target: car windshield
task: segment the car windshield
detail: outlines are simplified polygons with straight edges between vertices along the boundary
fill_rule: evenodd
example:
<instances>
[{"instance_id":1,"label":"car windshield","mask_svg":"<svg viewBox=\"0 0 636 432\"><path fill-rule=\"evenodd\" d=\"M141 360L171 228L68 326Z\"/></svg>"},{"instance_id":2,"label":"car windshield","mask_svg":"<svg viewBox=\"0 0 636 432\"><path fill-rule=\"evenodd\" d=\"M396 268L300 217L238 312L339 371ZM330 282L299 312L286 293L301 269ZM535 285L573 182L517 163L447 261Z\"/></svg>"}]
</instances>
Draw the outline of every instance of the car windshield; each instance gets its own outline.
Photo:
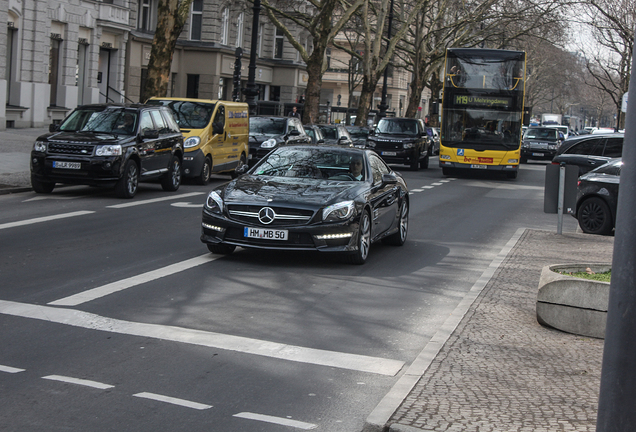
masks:
<instances>
[{"instance_id":1,"label":"car windshield","mask_svg":"<svg viewBox=\"0 0 636 432\"><path fill-rule=\"evenodd\" d=\"M280 118L264 118L252 117L249 121L249 131L251 135L257 134L268 135L284 135L286 132L286 119Z\"/></svg>"},{"instance_id":2,"label":"car windshield","mask_svg":"<svg viewBox=\"0 0 636 432\"><path fill-rule=\"evenodd\" d=\"M138 115L135 110L129 110L122 108L116 109L106 109L102 110L88 109L76 109L61 125L59 130L73 132L84 131L122 135L134 135L136 128Z\"/></svg>"},{"instance_id":3,"label":"car windshield","mask_svg":"<svg viewBox=\"0 0 636 432\"><path fill-rule=\"evenodd\" d=\"M204 128L208 125L215 107L214 103L208 103L188 101L162 100L149 100L148 104L159 104L169 107L172 111L180 129L200 129Z\"/></svg>"},{"instance_id":4,"label":"car windshield","mask_svg":"<svg viewBox=\"0 0 636 432\"><path fill-rule=\"evenodd\" d=\"M326 139L338 139L338 136L336 127L324 126L319 126L323 134Z\"/></svg>"},{"instance_id":5,"label":"car windshield","mask_svg":"<svg viewBox=\"0 0 636 432\"><path fill-rule=\"evenodd\" d=\"M539 128L529 128L525 133L524 138L529 139L536 139L557 140L557 130L552 128L547 128L543 129Z\"/></svg>"},{"instance_id":6,"label":"car windshield","mask_svg":"<svg viewBox=\"0 0 636 432\"><path fill-rule=\"evenodd\" d=\"M393 134L416 135L417 133L417 122L414 120L407 120L381 119L376 128L376 133L389 133Z\"/></svg>"},{"instance_id":7,"label":"car windshield","mask_svg":"<svg viewBox=\"0 0 636 432\"><path fill-rule=\"evenodd\" d=\"M325 179L344 181L357 181L350 173L351 165L359 163L363 166L363 153L336 149L300 148L281 147L275 150L265 158L252 170L252 174L258 176L268 176Z\"/></svg>"}]
</instances>

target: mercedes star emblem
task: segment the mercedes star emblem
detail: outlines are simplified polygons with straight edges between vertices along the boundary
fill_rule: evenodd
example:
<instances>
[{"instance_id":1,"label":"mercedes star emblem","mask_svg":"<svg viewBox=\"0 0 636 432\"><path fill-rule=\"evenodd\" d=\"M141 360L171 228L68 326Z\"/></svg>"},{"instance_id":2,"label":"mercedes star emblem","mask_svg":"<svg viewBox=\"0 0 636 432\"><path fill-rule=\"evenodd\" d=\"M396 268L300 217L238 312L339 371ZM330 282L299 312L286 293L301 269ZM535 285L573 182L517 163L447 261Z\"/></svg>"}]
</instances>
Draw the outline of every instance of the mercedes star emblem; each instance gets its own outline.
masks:
<instances>
[{"instance_id":1,"label":"mercedes star emblem","mask_svg":"<svg viewBox=\"0 0 636 432\"><path fill-rule=\"evenodd\" d=\"M263 224L269 224L273 222L275 218L276 215L273 209L269 207L264 207L259 211L258 216L259 221Z\"/></svg>"}]
</instances>

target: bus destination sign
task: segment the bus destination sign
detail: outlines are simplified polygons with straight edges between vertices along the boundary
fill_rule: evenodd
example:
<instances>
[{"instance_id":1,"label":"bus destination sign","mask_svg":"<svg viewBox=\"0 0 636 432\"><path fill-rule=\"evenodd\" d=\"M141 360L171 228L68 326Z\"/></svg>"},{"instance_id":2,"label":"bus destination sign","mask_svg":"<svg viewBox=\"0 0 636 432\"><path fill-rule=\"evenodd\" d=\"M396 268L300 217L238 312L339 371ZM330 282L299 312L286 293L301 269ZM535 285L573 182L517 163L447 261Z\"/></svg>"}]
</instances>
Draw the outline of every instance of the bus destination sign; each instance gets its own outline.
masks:
<instances>
[{"instance_id":1,"label":"bus destination sign","mask_svg":"<svg viewBox=\"0 0 636 432\"><path fill-rule=\"evenodd\" d=\"M508 97L477 96L471 95L455 95L455 105L475 107L488 107L507 108L511 105L512 98Z\"/></svg>"}]
</instances>

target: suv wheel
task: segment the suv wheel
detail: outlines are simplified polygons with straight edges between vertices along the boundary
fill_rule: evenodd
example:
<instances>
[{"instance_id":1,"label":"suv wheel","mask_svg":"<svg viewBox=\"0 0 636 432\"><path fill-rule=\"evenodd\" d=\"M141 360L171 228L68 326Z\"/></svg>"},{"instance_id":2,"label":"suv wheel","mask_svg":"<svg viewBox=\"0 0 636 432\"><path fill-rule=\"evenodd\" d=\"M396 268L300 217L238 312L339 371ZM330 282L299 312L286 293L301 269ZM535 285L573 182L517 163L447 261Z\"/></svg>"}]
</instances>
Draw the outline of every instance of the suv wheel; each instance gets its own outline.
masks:
<instances>
[{"instance_id":1,"label":"suv wheel","mask_svg":"<svg viewBox=\"0 0 636 432\"><path fill-rule=\"evenodd\" d=\"M429 165L429 156L427 153L427 156L423 159L420 162L420 168L424 169L428 169Z\"/></svg>"},{"instance_id":2,"label":"suv wheel","mask_svg":"<svg viewBox=\"0 0 636 432\"><path fill-rule=\"evenodd\" d=\"M419 167L419 162L420 154L418 151L414 156L412 160L410 162L410 170L413 171L418 171Z\"/></svg>"},{"instance_id":3,"label":"suv wheel","mask_svg":"<svg viewBox=\"0 0 636 432\"><path fill-rule=\"evenodd\" d=\"M137 164L132 160L128 160L125 165L123 176L116 182L115 191L116 195L121 198L133 198L135 195L138 187L139 179L139 172Z\"/></svg>"},{"instance_id":4,"label":"suv wheel","mask_svg":"<svg viewBox=\"0 0 636 432\"><path fill-rule=\"evenodd\" d=\"M33 190L37 193L45 193L47 194L52 192L55 186L55 183L51 182L42 181L38 180L32 176L31 177L31 183Z\"/></svg>"},{"instance_id":5,"label":"suv wheel","mask_svg":"<svg viewBox=\"0 0 636 432\"><path fill-rule=\"evenodd\" d=\"M603 200L597 197L593 197L584 201L581 205L577 213L577 217L581 228L585 233L606 235L610 233L613 227L612 217L609 208Z\"/></svg>"},{"instance_id":6,"label":"suv wheel","mask_svg":"<svg viewBox=\"0 0 636 432\"><path fill-rule=\"evenodd\" d=\"M168 191L178 191L181 181L181 164L179 159L177 156L173 156L171 161L169 167L168 173L161 179L161 183L163 190Z\"/></svg>"},{"instance_id":7,"label":"suv wheel","mask_svg":"<svg viewBox=\"0 0 636 432\"><path fill-rule=\"evenodd\" d=\"M196 183L200 185L206 185L209 181L212 168L212 163L210 157L206 157L203 166L199 175L196 179Z\"/></svg>"}]
</instances>

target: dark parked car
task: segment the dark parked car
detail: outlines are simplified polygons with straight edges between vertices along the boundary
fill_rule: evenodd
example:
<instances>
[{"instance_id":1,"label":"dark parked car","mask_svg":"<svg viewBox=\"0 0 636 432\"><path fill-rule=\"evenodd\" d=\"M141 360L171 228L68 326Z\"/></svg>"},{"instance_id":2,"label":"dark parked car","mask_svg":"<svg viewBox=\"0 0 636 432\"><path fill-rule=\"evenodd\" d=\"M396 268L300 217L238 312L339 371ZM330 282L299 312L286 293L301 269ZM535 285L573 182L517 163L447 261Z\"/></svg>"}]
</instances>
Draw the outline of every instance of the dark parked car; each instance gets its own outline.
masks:
<instances>
[{"instance_id":1,"label":"dark parked car","mask_svg":"<svg viewBox=\"0 0 636 432\"><path fill-rule=\"evenodd\" d=\"M304 144L311 144L311 139L307 134L304 129L300 118L290 117L256 116L249 119L249 148L248 163L251 167L273 149L281 145Z\"/></svg>"},{"instance_id":2,"label":"dark parked car","mask_svg":"<svg viewBox=\"0 0 636 432\"><path fill-rule=\"evenodd\" d=\"M579 179L577 191L576 217L582 230L587 233L594 234L610 234L615 226L616 214L622 158L617 158L583 175Z\"/></svg>"},{"instance_id":3,"label":"dark parked car","mask_svg":"<svg viewBox=\"0 0 636 432\"><path fill-rule=\"evenodd\" d=\"M345 126L340 124L334 125L325 125L321 124L317 126L321 129L325 139L325 144L340 145L349 147L353 147L353 141L350 135Z\"/></svg>"},{"instance_id":4,"label":"dark parked car","mask_svg":"<svg viewBox=\"0 0 636 432\"><path fill-rule=\"evenodd\" d=\"M556 154L557 150L564 140L563 134L557 128L539 127L530 127L525 132L522 139L521 154L521 162L526 163L529 159L546 160L552 160Z\"/></svg>"},{"instance_id":5,"label":"dark parked car","mask_svg":"<svg viewBox=\"0 0 636 432\"><path fill-rule=\"evenodd\" d=\"M369 128L358 126L345 126L350 135L352 139L354 147L361 148L366 148L368 136L369 136L370 132Z\"/></svg>"},{"instance_id":6,"label":"dark parked car","mask_svg":"<svg viewBox=\"0 0 636 432\"><path fill-rule=\"evenodd\" d=\"M324 144L325 142L324 136L322 131L320 127L316 125L303 125L304 129L307 134L311 139L311 144L317 145L318 144Z\"/></svg>"},{"instance_id":7,"label":"dark parked car","mask_svg":"<svg viewBox=\"0 0 636 432\"><path fill-rule=\"evenodd\" d=\"M374 130L371 131L367 143L368 147L375 150L387 163L395 163L409 165L411 169L416 171L420 168L427 169L429 162L429 141L428 136L421 121L417 119L403 118L385 118L381 118Z\"/></svg>"},{"instance_id":8,"label":"dark parked car","mask_svg":"<svg viewBox=\"0 0 636 432\"><path fill-rule=\"evenodd\" d=\"M613 158L622 157L623 139L625 134L621 133L611 133L609 134L593 134L578 136L565 140L558 150L552 161L553 164L565 163L571 165L577 165L579 168L579 176L591 170L604 164Z\"/></svg>"},{"instance_id":9,"label":"dark parked car","mask_svg":"<svg viewBox=\"0 0 636 432\"><path fill-rule=\"evenodd\" d=\"M183 137L169 109L161 106L136 105L98 104L77 107L59 126L51 125L51 132L37 138L31 153L31 184L36 193L51 193L56 183L115 187L118 197L131 198L136 194L139 181L159 179L164 190L176 192L181 182L181 167L183 155Z\"/></svg>"},{"instance_id":10,"label":"dark parked car","mask_svg":"<svg viewBox=\"0 0 636 432\"><path fill-rule=\"evenodd\" d=\"M276 149L248 171L229 183L218 187L209 194L203 209L201 239L212 253L229 254L238 246L251 248L293 250L315 250L323 252L342 253L349 262L362 265L368 257L370 245L377 240L400 246L405 243L408 226L409 198L407 186L402 177L390 169L373 151L335 146L304 146L283 146ZM360 180L356 179L357 172L361 175Z\"/></svg>"},{"instance_id":11,"label":"dark parked car","mask_svg":"<svg viewBox=\"0 0 636 432\"><path fill-rule=\"evenodd\" d=\"M439 144L440 146L439 134L437 128L430 127L426 127L425 129L429 139L429 151L430 155L439 155Z\"/></svg>"}]
</instances>

